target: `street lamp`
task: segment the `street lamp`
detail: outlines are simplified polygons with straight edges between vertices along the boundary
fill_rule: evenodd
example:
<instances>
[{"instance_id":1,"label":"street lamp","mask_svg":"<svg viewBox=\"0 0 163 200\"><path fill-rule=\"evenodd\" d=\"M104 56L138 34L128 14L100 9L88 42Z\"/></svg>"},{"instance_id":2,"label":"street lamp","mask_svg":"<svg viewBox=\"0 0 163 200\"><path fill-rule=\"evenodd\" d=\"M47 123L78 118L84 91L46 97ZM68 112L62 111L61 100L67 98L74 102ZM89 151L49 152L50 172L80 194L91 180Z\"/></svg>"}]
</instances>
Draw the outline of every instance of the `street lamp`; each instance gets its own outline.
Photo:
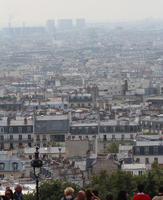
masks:
<instances>
[{"instance_id":1,"label":"street lamp","mask_svg":"<svg viewBox=\"0 0 163 200\"><path fill-rule=\"evenodd\" d=\"M35 158L31 161L31 165L33 168L35 178L36 182L36 200L39 200L38 190L39 178L40 172L42 165L43 165L42 160L39 159L39 150L38 152L39 148L40 147L36 147L35 156Z\"/></svg>"},{"instance_id":2,"label":"street lamp","mask_svg":"<svg viewBox=\"0 0 163 200\"><path fill-rule=\"evenodd\" d=\"M59 153L59 158L61 161L61 153L62 147L58 147Z\"/></svg>"}]
</instances>

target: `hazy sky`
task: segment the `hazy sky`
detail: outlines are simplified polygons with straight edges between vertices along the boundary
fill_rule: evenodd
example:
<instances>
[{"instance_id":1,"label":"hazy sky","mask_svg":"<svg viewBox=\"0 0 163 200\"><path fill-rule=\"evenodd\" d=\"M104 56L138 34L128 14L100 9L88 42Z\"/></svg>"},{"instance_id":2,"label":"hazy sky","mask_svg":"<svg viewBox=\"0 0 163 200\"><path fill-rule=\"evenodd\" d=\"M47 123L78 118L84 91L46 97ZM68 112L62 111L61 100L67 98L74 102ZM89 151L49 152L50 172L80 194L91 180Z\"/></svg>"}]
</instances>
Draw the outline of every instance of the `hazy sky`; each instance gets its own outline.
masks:
<instances>
[{"instance_id":1,"label":"hazy sky","mask_svg":"<svg viewBox=\"0 0 163 200\"><path fill-rule=\"evenodd\" d=\"M25 23L26 25L35 24L45 24L46 19L55 19L55 20L63 18L84 18L90 20L97 20L101 21L104 20L135 19L139 19L151 17L163 18L163 0L0 0L0 25L7 25L9 19L13 19L11 21L13 25Z\"/></svg>"}]
</instances>

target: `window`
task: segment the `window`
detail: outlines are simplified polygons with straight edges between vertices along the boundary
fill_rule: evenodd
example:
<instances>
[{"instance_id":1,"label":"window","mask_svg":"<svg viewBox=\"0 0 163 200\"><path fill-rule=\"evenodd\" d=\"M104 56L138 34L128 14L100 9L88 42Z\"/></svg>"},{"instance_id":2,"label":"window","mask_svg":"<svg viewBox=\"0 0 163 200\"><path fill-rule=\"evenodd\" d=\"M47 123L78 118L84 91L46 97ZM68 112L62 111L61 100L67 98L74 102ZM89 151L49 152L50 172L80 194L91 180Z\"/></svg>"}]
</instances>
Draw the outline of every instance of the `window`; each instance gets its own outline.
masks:
<instances>
[{"instance_id":1,"label":"window","mask_svg":"<svg viewBox=\"0 0 163 200\"><path fill-rule=\"evenodd\" d=\"M136 147L136 154L140 154L140 147Z\"/></svg>"},{"instance_id":2,"label":"window","mask_svg":"<svg viewBox=\"0 0 163 200\"><path fill-rule=\"evenodd\" d=\"M37 146L40 147L40 143L37 143Z\"/></svg>"},{"instance_id":3,"label":"window","mask_svg":"<svg viewBox=\"0 0 163 200\"><path fill-rule=\"evenodd\" d=\"M112 135L112 140L115 140L115 135Z\"/></svg>"},{"instance_id":4,"label":"window","mask_svg":"<svg viewBox=\"0 0 163 200\"><path fill-rule=\"evenodd\" d=\"M139 163L140 162L140 158L136 158L136 163Z\"/></svg>"},{"instance_id":5,"label":"window","mask_svg":"<svg viewBox=\"0 0 163 200\"><path fill-rule=\"evenodd\" d=\"M51 141L60 142L64 142L65 140L65 136L63 135L51 135L50 138Z\"/></svg>"},{"instance_id":6,"label":"window","mask_svg":"<svg viewBox=\"0 0 163 200\"><path fill-rule=\"evenodd\" d=\"M4 179L4 174L0 174L0 179Z\"/></svg>"},{"instance_id":7,"label":"window","mask_svg":"<svg viewBox=\"0 0 163 200\"><path fill-rule=\"evenodd\" d=\"M97 127L93 126L91 129L91 133L97 133L98 131Z\"/></svg>"},{"instance_id":8,"label":"window","mask_svg":"<svg viewBox=\"0 0 163 200\"><path fill-rule=\"evenodd\" d=\"M89 150L92 151L93 151L93 144L89 144Z\"/></svg>"},{"instance_id":9,"label":"window","mask_svg":"<svg viewBox=\"0 0 163 200\"><path fill-rule=\"evenodd\" d=\"M107 136L105 135L103 135L103 140L106 141L107 141Z\"/></svg>"},{"instance_id":10,"label":"window","mask_svg":"<svg viewBox=\"0 0 163 200\"><path fill-rule=\"evenodd\" d=\"M38 135L37 134L36 140L39 141L40 140L40 136Z\"/></svg>"},{"instance_id":11,"label":"window","mask_svg":"<svg viewBox=\"0 0 163 200\"><path fill-rule=\"evenodd\" d=\"M13 140L13 135L10 135L10 140Z\"/></svg>"},{"instance_id":12,"label":"window","mask_svg":"<svg viewBox=\"0 0 163 200\"><path fill-rule=\"evenodd\" d=\"M19 147L22 147L23 146L22 143L19 143Z\"/></svg>"},{"instance_id":13,"label":"window","mask_svg":"<svg viewBox=\"0 0 163 200\"><path fill-rule=\"evenodd\" d=\"M31 127L29 125L27 128L27 132L30 133L31 131Z\"/></svg>"},{"instance_id":14,"label":"window","mask_svg":"<svg viewBox=\"0 0 163 200\"><path fill-rule=\"evenodd\" d=\"M105 142L103 148L104 146L104 151L106 148L106 144Z\"/></svg>"},{"instance_id":15,"label":"window","mask_svg":"<svg viewBox=\"0 0 163 200\"><path fill-rule=\"evenodd\" d=\"M12 165L12 167L14 171L18 170L18 163L17 162L13 162Z\"/></svg>"},{"instance_id":16,"label":"window","mask_svg":"<svg viewBox=\"0 0 163 200\"><path fill-rule=\"evenodd\" d=\"M149 164L149 158L145 158L145 164Z\"/></svg>"},{"instance_id":17,"label":"window","mask_svg":"<svg viewBox=\"0 0 163 200\"><path fill-rule=\"evenodd\" d=\"M85 127L85 132L88 133L88 131L89 127Z\"/></svg>"},{"instance_id":18,"label":"window","mask_svg":"<svg viewBox=\"0 0 163 200\"><path fill-rule=\"evenodd\" d=\"M133 171L126 171L129 173L132 175L133 175Z\"/></svg>"},{"instance_id":19,"label":"window","mask_svg":"<svg viewBox=\"0 0 163 200\"><path fill-rule=\"evenodd\" d=\"M154 146L153 148L153 152L156 156L158 153L158 146Z\"/></svg>"},{"instance_id":20,"label":"window","mask_svg":"<svg viewBox=\"0 0 163 200\"><path fill-rule=\"evenodd\" d=\"M46 135L43 135L43 140L46 140Z\"/></svg>"},{"instance_id":21,"label":"window","mask_svg":"<svg viewBox=\"0 0 163 200\"><path fill-rule=\"evenodd\" d=\"M9 133L13 133L13 127L10 127L9 129Z\"/></svg>"},{"instance_id":22,"label":"window","mask_svg":"<svg viewBox=\"0 0 163 200\"><path fill-rule=\"evenodd\" d=\"M4 170L5 168L5 163L0 163L0 170Z\"/></svg>"},{"instance_id":23,"label":"window","mask_svg":"<svg viewBox=\"0 0 163 200\"><path fill-rule=\"evenodd\" d=\"M21 133L22 133L22 127L18 127L18 132Z\"/></svg>"},{"instance_id":24,"label":"window","mask_svg":"<svg viewBox=\"0 0 163 200\"><path fill-rule=\"evenodd\" d=\"M2 126L0 129L1 134L2 133L4 133L4 128Z\"/></svg>"},{"instance_id":25,"label":"window","mask_svg":"<svg viewBox=\"0 0 163 200\"><path fill-rule=\"evenodd\" d=\"M28 143L28 147L32 147L31 143Z\"/></svg>"},{"instance_id":26,"label":"window","mask_svg":"<svg viewBox=\"0 0 163 200\"><path fill-rule=\"evenodd\" d=\"M79 139L82 140L82 136L79 136Z\"/></svg>"},{"instance_id":27,"label":"window","mask_svg":"<svg viewBox=\"0 0 163 200\"><path fill-rule=\"evenodd\" d=\"M149 147L144 147L144 152L147 156L149 153Z\"/></svg>"},{"instance_id":28,"label":"window","mask_svg":"<svg viewBox=\"0 0 163 200\"><path fill-rule=\"evenodd\" d=\"M139 176L142 176L142 171L138 171Z\"/></svg>"},{"instance_id":29,"label":"window","mask_svg":"<svg viewBox=\"0 0 163 200\"><path fill-rule=\"evenodd\" d=\"M1 144L0 145L0 150L4 150L4 143L3 143Z\"/></svg>"},{"instance_id":30,"label":"window","mask_svg":"<svg viewBox=\"0 0 163 200\"><path fill-rule=\"evenodd\" d=\"M130 126L130 132L133 132L133 126Z\"/></svg>"},{"instance_id":31,"label":"window","mask_svg":"<svg viewBox=\"0 0 163 200\"><path fill-rule=\"evenodd\" d=\"M31 140L31 135L28 135L28 139Z\"/></svg>"},{"instance_id":32,"label":"window","mask_svg":"<svg viewBox=\"0 0 163 200\"><path fill-rule=\"evenodd\" d=\"M125 136L123 133L121 136L122 141L123 139L124 141Z\"/></svg>"},{"instance_id":33,"label":"window","mask_svg":"<svg viewBox=\"0 0 163 200\"><path fill-rule=\"evenodd\" d=\"M2 134L0 137L1 142L2 141L4 140L4 136Z\"/></svg>"},{"instance_id":34,"label":"window","mask_svg":"<svg viewBox=\"0 0 163 200\"><path fill-rule=\"evenodd\" d=\"M22 135L19 135L19 140L22 140Z\"/></svg>"},{"instance_id":35,"label":"window","mask_svg":"<svg viewBox=\"0 0 163 200\"><path fill-rule=\"evenodd\" d=\"M130 139L133 139L133 134L130 134Z\"/></svg>"},{"instance_id":36,"label":"window","mask_svg":"<svg viewBox=\"0 0 163 200\"><path fill-rule=\"evenodd\" d=\"M156 157L155 156L154 161L158 163L158 158Z\"/></svg>"},{"instance_id":37,"label":"window","mask_svg":"<svg viewBox=\"0 0 163 200\"><path fill-rule=\"evenodd\" d=\"M14 149L13 143L10 143L10 149Z\"/></svg>"}]
</instances>

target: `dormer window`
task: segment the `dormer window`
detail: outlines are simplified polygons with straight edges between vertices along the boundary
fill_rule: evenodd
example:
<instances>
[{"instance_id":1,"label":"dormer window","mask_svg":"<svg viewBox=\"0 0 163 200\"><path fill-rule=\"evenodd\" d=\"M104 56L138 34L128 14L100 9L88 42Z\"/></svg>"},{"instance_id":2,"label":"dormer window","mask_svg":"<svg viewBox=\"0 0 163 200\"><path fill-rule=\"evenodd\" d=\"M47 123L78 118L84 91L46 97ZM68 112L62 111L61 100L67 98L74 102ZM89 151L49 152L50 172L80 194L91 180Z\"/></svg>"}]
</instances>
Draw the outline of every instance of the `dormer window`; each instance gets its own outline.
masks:
<instances>
[{"instance_id":1,"label":"dormer window","mask_svg":"<svg viewBox=\"0 0 163 200\"><path fill-rule=\"evenodd\" d=\"M144 148L144 152L146 155L149 154L149 147L147 146L145 147Z\"/></svg>"},{"instance_id":2,"label":"dormer window","mask_svg":"<svg viewBox=\"0 0 163 200\"><path fill-rule=\"evenodd\" d=\"M9 133L13 133L13 127L10 127L9 129Z\"/></svg>"},{"instance_id":3,"label":"dormer window","mask_svg":"<svg viewBox=\"0 0 163 200\"><path fill-rule=\"evenodd\" d=\"M5 168L5 163L0 163L0 170L4 170Z\"/></svg>"},{"instance_id":4,"label":"dormer window","mask_svg":"<svg viewBox=\"0 0 163 200\"><path fill-rule=\"evenodd\" d=\"M2 133L4 133L4 128L2 126L0 129L1 134Z\"/></svg>"},{"instance_id":5,"label":"dormer window","mask_svg":"<svg viewBox=\"0 0 163 200\"><path fill-rule=\"evenodd\" d=\"M21 133L22 133L22 127L18 127L18 132Z\"/></svg>"},{"instance_id":6,"label":"dormer window","mask_svg":"<svg viewBox=\"0 0 163 200\"><path fill-rule=\"evenodd\" d=\"M4 136L2 135L0 135L0 140L3 141L4 140Z\"/></svg>"},{"instance_id":7,"label":"dormer window","mask_svg":"<svg viewBox=\"0 0 163 200\"><path fill-rule=\"evenodd\" d=\"M154 146L153 148L153 152L156 156L158 153L158 146Z\"/></svg>"},{"instance_id":8,"label":"dormer window","mask_svg":"<svg viewBox=\"0 0 163 200\"><path fill-rule=\"evenodd\" d=\"M27 132L30 133L31 131L31 127L29 125L27 128Z\"/></svg>"},{"instance_id":9,"label":"dormer window","mask_svg":"<svg viewBox=\"0 0 163 200\"><path fill-rule=\"evenodd\" d=\"M18 163L17 162L13 162L12 165L12 167L14 171L18 170Z\"/></svg>"},{"instance_id":10,"label":"dormer window","mask_svg":"<svg viewBox=\"0 0 163 200\"><path fill-rule=\"evenodd\" d=\"M136 154L140 154L140 147L136 147Z\"/></svg>"}]
</instances>

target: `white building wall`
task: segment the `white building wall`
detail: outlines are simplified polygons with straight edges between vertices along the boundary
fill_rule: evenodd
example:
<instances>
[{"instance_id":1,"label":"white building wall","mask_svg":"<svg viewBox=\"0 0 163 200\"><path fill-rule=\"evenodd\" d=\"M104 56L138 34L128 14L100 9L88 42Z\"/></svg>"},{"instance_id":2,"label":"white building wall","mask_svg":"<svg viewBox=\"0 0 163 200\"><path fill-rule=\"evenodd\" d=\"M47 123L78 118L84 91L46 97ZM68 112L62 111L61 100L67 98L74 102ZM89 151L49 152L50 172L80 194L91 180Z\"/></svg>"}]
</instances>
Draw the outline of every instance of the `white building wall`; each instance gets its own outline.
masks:
<instances>
[{"instance_id":1,"label":"white building wall","mask_svg":"<svg viewBox=\"0 0 163 200\"><path fill-rule=\"evenodd\" d=\"M107 141L116 140L133 140L136 136L137 133L99 133L101 134L97 134L98 138L98 139L103 140L104 140L105 137ZM95 135L71 135L71 139L73 140L90 139L90 140L95 138L97 136Z\"/></svg>"},{"instance_id":2,"label":"white building wall","mask_svg":"<svg viewBox=\"0 0 163 200\"><path fill-rule=\"evenodd\" d=\"M142 155L144 156L140 155L136 155L138 156L134 156L134 161L140 160L139 161L139 163L143 164L146 163L147 159L149 160L149 164L151 164L155 161L156 157L158 160L158 164L163 164L163 156L161 155Z\"/></svg>"}]
</instances>

